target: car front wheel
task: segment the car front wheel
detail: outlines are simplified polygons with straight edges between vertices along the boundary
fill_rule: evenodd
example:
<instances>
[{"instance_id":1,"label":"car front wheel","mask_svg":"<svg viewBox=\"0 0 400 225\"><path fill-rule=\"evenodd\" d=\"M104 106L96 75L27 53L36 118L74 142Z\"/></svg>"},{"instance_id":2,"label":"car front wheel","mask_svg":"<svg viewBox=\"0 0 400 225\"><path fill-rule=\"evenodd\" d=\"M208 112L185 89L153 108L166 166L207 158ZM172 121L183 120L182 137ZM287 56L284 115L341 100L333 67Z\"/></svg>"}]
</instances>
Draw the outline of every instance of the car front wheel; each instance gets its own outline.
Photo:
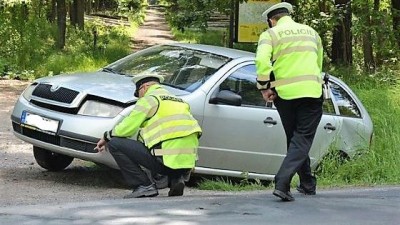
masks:
<instances>
[{"instance_id":1,"label":"car front wheel","mask_svg":"<svg viewBox=\"0 0 400 225\"><path fill-rule=\"evenodd\" d=\"M50 171L60 171L64 169L69 165L70 165L74 158L72 157L56 153L53 152L33 145L33 151L36 162L42 167Z\"/></svg>"}]
</instances>

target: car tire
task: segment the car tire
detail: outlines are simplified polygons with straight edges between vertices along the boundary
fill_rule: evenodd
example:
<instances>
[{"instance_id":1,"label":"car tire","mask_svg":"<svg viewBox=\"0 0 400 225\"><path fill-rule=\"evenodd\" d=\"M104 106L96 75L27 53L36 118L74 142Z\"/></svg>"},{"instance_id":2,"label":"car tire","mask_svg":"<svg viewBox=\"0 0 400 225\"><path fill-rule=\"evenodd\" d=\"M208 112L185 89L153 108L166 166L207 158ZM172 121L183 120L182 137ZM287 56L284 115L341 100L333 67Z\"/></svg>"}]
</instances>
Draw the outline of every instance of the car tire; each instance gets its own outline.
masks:
<instances>
[{"instance_id":1,"label":"car tire","mask_svg":"<svg viewBox=\"0 0 400 225\"><path fill-rule=\"evenodd\" d=\"M72 157L56 153L36 146L34 146L33 149L34 156L37 163L42 167L50 171L60 171L64 169L68 166L70 165L74 158Z\"/></svg>"}]
</instances>

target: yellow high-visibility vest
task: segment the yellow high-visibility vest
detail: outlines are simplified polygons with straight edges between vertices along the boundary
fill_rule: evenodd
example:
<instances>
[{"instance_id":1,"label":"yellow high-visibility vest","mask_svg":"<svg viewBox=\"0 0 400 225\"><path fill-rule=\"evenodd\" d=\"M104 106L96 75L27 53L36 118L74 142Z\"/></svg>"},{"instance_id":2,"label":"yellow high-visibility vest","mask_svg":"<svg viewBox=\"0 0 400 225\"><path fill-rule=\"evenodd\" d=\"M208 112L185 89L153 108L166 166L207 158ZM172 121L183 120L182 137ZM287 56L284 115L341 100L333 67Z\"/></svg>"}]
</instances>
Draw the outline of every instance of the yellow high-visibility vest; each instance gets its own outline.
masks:
<instances>
[{"instance_id":1,"label":"yellow high-visibility vest","mask_svg":"<svg viewBox=\"0 0 400 225\"><path fill-rule=\"evenodd\" d=\"M323 49L320 37L316 31L307 25L297 23L288 16L285 16L279 19L276 26L267 30L261 34L259 39L256 56L257 80L262 81L269 81L271 72L274 72L275 81L271 83L281 98L287 100L305 97L319 98L322 94L322 81L321 77L323 57Z\"/></svg>"},{"instance_id":2,"label":"yellow high-visibility vest","mask_svg":"<svg viewBox=\"0 0 400 225\"><path fill-rule=\"evenodd\" d=\"M170 94L164 89L158 89L150 93L150 95L155 97L159 103L156 113L149 119L143 123L139 134L146 146L150 149L162 142L161 149L153 149L155 155L162 155L164 164L169 167L174 169L183 168L194 168L196 159L197 159L198 137L202 131L196 119L191 115L189 105L181 99Z\"/></svg>"}]
</instances>

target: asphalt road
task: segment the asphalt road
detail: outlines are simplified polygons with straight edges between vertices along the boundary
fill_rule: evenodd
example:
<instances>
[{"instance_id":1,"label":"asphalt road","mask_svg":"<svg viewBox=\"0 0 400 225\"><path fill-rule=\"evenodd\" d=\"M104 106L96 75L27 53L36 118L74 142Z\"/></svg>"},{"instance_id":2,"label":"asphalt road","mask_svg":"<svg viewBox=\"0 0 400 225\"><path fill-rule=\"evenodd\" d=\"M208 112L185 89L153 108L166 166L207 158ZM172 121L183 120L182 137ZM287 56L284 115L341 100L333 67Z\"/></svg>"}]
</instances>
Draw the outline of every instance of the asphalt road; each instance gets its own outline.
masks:
<instances>
[{"instance_id":1,"label":"asphalt road","mask_svg":"<svg viewBox=\"0 0 400 225\"><path fill-rule=\"evenodd\" d=\"M55 224L60 225L83 224L100 225L113 224L117 225L134 224L186 224L190 225L203 224L274 224L287 225L291 224L302 225L318 224L331 225L400 225L400 187L377 187L373 188L362 188L319 191L316 196L307 196L295 194L296 202L281 202L268 191L261 192L204 194L175 197L160 197L140 199L110 200L52 205L13 206L0 208L0 224L37 225Z\"/></svg>"}]
</instances>

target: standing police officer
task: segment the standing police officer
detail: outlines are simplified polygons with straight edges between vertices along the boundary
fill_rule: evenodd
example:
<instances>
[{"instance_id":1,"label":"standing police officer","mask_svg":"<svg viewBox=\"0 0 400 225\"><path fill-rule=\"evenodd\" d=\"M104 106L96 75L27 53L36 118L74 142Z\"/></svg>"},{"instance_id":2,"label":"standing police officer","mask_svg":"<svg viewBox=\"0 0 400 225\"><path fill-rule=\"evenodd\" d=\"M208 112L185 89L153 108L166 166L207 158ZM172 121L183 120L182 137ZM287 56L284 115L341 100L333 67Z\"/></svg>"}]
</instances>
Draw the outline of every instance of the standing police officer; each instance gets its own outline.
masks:
<instances>
[{"instance_id":1,"label":"standing police officer","mask_svg":"<svg viewBox=\"0 0 400 225\"><path fill-rule=\"evenodd\" d=\"M284 201L293 201L294 199L290 191L291 180L296 172L300 178L300 184L296 189L303 194L316 195L316 179L311 173L309 153L317 128L322 116L322 81L321 77L323 57L323 50L320 37L316 31L309 26L297 23L289 16L293 10L291 4L284 2L273 5L262 14L267 21L270 28L260 35L256 56L257 76L257 86L261 91L264 99L268 102L274 101L284 127L287 140L287 153L275 178L275 189L272 193Z\"/></svg>"},{"instance_id":2,"label":"standing police officer","mask_svg":"<svg viewBox=\"0 0 400 225\"><path fill-rule=\"evenodd\" d=\"M156 75L139 75L132 79L136 86L135 96L139 98L132 112L110 131L106 131L103 138L98 142L96 148L100 151L104 151L106 144L110 152L116 161L121 171L124 178L133 189L132 193L128 194L125 198L151 197L158 195L158 191L155 185L143 170L142 167L146 168L153 173L168 175L170 183L170 190L167 196L179 196L183 195L185 183L185 179L195 165L197 157L197 150L199 143L198 139L201 133L201 129L196 120L191 114L189 105L181 99L171 94L159 84L164 80L162 76ZM137 141L128 138L138 133Z\"/></svg>"}]
</instances>

